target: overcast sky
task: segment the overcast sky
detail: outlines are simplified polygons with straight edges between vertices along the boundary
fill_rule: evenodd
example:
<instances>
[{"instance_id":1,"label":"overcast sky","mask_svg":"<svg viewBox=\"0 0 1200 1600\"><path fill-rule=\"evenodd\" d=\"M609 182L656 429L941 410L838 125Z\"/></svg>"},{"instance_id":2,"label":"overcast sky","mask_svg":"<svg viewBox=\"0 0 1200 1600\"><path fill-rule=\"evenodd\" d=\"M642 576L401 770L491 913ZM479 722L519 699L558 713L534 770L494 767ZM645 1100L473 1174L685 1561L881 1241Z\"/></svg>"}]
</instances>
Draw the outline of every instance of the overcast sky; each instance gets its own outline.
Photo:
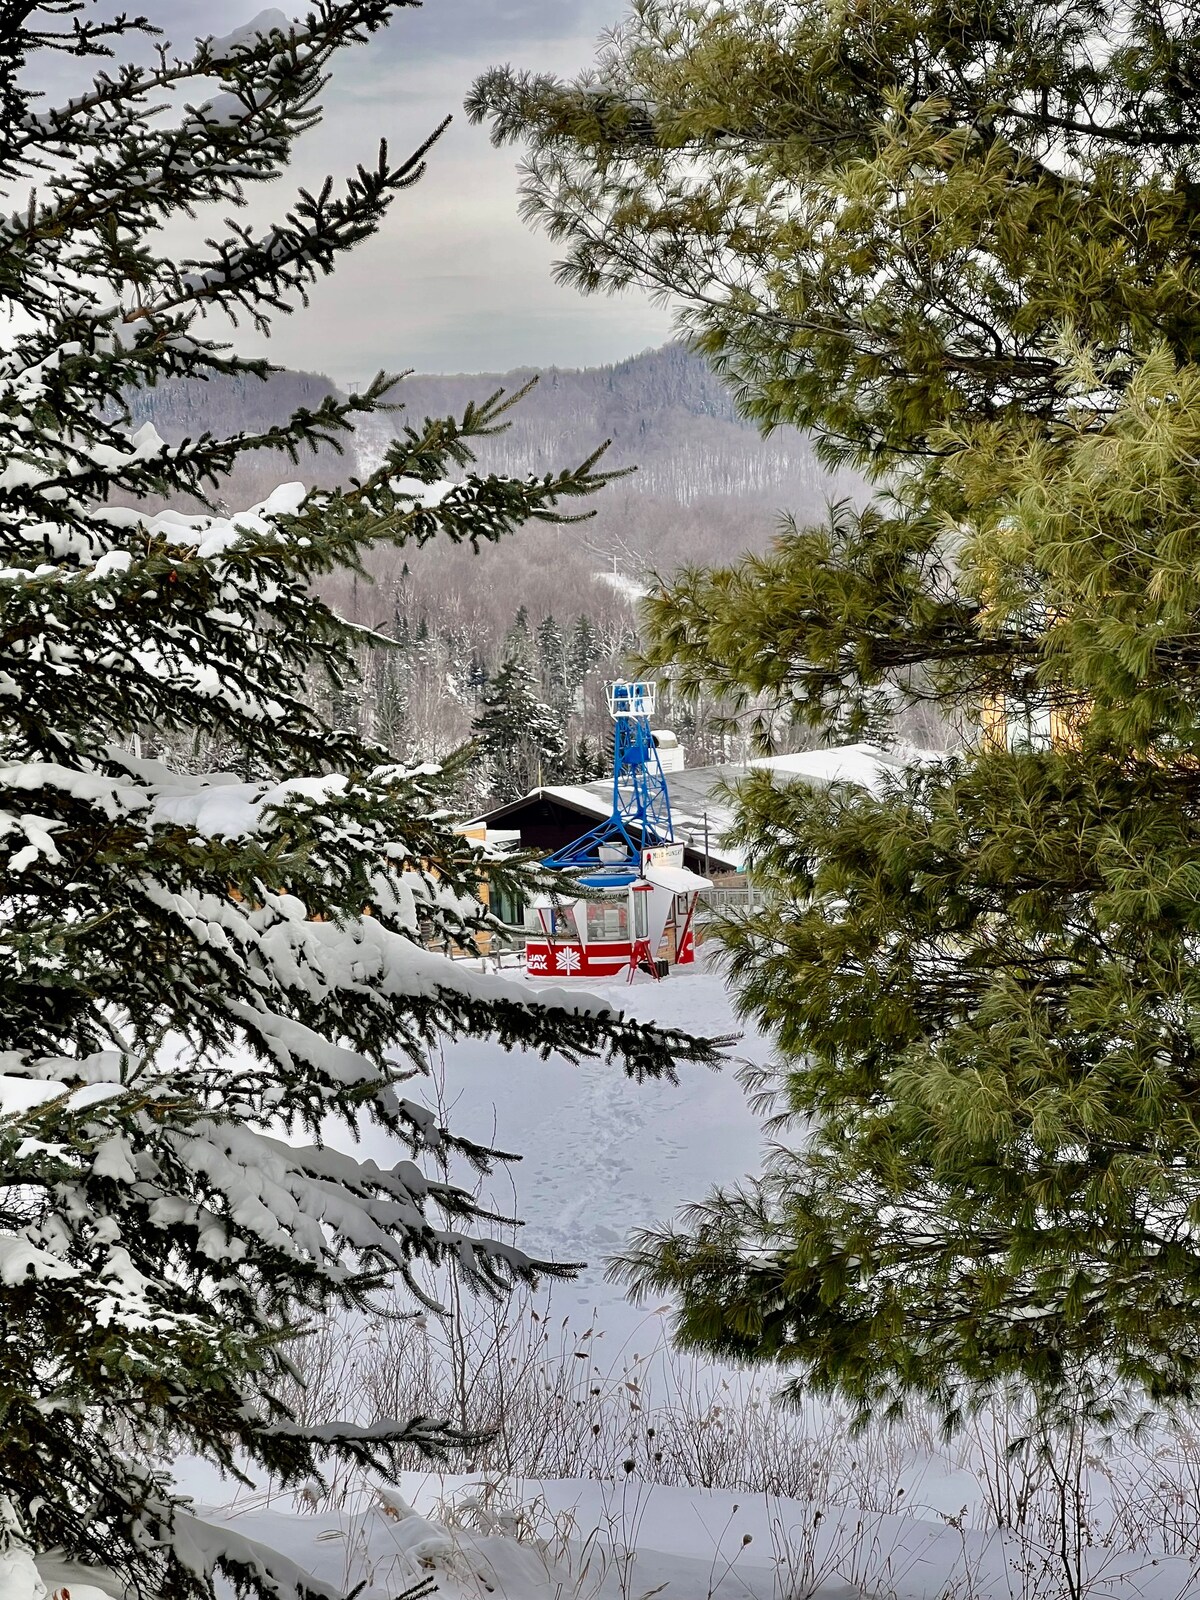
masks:
<instances>
[{"instance_id":1,"label":"overcast sky","mask_svg":"<svg viewBox=\"0 0 1200 1600\"><path fill-rule=\"evenodd\" d=\"M383 367L447 372L504 370L520 364L578 366L617 360L669 338L669 316L642 296L583 297L552 282L553 244L517 217L517 150L494 151L484 128L468 126L461 102L479 70L501 63L572 74L592 62L597 35L622 16L626 0L426 0L420 9L399 11L387 33L344 54L326 98L326 120L300 146L293 179L309 185L374 155L381 135L395 153L413 148L449 112L455 121L431 154L428 174L420 184L398 197L383 232L344 260L335 276L317 286L310 309L279 320L267 353L282 364L322 371L343 385ZM263 10L263 0L143 0L143 9L180 45L200 34L223 35ZM286 206L288 193L278 184L255 201L255 213ZM274 0L287 15L302 14L303 0ZM249 350L252 339L243 332L238 345Z\"/></svg>"}]
</instances>

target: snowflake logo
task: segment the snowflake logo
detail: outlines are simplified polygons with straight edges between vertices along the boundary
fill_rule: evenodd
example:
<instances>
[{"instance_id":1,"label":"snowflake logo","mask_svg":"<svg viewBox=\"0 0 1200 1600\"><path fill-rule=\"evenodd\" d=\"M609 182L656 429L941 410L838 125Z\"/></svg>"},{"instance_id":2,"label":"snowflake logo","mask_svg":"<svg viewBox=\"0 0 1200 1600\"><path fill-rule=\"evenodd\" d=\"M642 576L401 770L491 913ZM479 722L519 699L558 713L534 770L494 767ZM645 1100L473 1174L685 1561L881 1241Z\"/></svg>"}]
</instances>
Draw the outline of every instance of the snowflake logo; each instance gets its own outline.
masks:
<instances>
[{"instance_id":1,"label":"snowflake logo","mask_svg":"<svg viewBox=\"0 0 1200 1600\"><path fill-rule=\"evenodd\" d=\"M555 970L567 974L572 974L578 971L581 965L580 953L574 949L569 947L561 950L557 953Z\"/></svg>"},{"instance_id":2,"label":"snowflake logo","mask_svg":"<svg viewBox=\"0 0 1200 1600\"><path fill-rule=\"evenodd\" d=\"M546 955L543 953L530 953L527 957L527 969L531 971L546 971Z\"/></svg>"}]
</instances>

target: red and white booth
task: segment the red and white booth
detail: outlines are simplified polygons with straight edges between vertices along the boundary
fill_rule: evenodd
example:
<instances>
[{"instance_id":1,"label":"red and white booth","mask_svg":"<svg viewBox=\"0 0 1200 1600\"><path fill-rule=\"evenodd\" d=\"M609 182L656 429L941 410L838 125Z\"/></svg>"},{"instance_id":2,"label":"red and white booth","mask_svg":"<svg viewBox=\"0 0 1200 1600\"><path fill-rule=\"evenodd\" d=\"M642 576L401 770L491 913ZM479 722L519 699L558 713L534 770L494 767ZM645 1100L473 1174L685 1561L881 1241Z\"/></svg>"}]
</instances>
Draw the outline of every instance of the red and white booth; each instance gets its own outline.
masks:
<instances>
[{"instance_id":1,"label":"red and white booth","mask_svg":"<svg viewBox=\"0 0 1200 1600\"><path fill-rule=\"evenodd\" d=\"M537 922L526 942L526 975L531 978L613 977L626 970L630 982L640 969L659 977L661 963L686 966L695 961L694 915L698 896L711 882L683 865L683 845L664 845L644 850L636 871L631 867L626 882L591 891L589 897L543 897L531 908Z\"/></svg>"}]
</instances>

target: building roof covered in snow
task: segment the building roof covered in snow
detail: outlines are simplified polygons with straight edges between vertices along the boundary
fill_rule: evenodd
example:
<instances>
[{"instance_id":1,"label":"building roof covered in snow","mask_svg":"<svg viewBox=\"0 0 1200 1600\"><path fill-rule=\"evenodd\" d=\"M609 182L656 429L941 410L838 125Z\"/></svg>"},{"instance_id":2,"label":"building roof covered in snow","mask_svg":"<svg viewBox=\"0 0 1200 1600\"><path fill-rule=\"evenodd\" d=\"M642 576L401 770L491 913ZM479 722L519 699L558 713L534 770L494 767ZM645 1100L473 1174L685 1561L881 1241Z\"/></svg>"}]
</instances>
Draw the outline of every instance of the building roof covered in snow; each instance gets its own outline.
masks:
<instances>
[{"instance_id":1,"label":"building roof covered in snow","mask_svg":"<svg viewBox=\"0 0 1200 1600\"><path fill-rule=\"evenodd\" d=\"M781 781L801 781L818 787L841 781L876 791L885 775L896 772L919 751L902 756L868 744L856 744L829 750L817 750L665 772L676 839L685 845L685 861L694 870L739 871L742 864L739 850L723 841L733 822L732 810L721 790L757 769L768 769ZM563 847L594 823L608 816L612 808L612 777L584 785L547 785L471 819L471 826L519 832L522 848L552 851Z\"/></svg>"}]
</instances>

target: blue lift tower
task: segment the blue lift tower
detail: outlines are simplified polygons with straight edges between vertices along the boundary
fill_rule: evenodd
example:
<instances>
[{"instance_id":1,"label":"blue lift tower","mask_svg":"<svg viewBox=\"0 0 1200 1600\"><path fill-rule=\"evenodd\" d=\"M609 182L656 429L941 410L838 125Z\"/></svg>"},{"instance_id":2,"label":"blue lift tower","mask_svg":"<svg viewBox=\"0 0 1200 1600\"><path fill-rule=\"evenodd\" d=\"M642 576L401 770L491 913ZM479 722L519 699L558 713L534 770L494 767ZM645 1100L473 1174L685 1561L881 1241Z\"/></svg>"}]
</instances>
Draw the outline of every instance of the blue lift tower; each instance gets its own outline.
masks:
<instances>
[{"instance_id":1,"label":"blue lift tower","mask_svg":"<svg viewBox=\"0 0 1200 1600\"><path fill-rule=\"evenodd\" d=\"M652 683L619 681L608 686L607 699L614 726L613 807L611 817L546 859L545 865L565 871L586 887L615 889L633 883L639 875L642 849L674 843L669 796L650 721L655 709L655 687Z\"/></svg>"}]
</instances>

